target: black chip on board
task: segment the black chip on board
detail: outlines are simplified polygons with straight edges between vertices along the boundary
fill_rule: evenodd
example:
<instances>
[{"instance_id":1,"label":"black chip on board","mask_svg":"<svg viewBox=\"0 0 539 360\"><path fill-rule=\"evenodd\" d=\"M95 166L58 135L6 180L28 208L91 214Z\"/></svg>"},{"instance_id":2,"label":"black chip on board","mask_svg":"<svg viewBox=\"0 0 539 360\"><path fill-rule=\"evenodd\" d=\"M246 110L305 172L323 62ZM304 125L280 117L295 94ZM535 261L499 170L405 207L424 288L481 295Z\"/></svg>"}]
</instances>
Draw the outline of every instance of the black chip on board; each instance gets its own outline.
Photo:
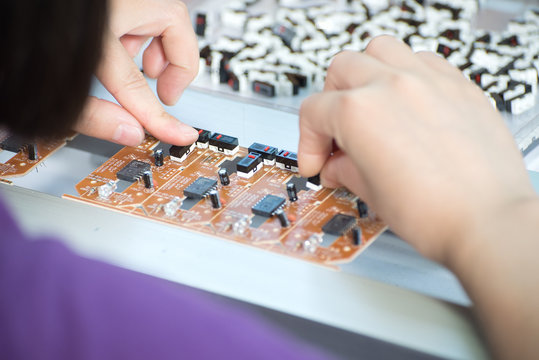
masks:
<instances>
[{"instance_id":1,"label":"black chip on board","mask_svg":"<svg viewBox=\"0 0 539 360\"><path fill-rule=\"evenodd\" d=\"M205 197L209 191L216 187L218 181L204 177L200 177L187 187L184 191L184 195L188 198L197 199L201 199Z\"/></svg>"},{"instance_id":2,"label":"black chip on board","mask_svg":"<svg viewBox=\"0 0 539 360\"><path fill-rule=\"evenodd\" d=\"M130 182L135 182L141 177L144 172L151 170L151 164L137 160L133 160L129 163L119 171L116 174L118 179L123 180Z\"/></svg>"},{"instance_id":3,"label":"black chip on board","mask_svg":"<svg viewBox=\"0 0 539 360\"><path fill-rule=\"evenodd\" d=\"M339 236L343 235L356 225L356 217L339 213L334 216L322 227L322 231L327 234Z\"/></svg>"},{"instance_id":4,"label":"black chip on board","mask_svg":"<svg viewBox=\"0 0 539 360\"><path fill-rule=\"evenodd\" d=\"M10 151L16 153L20 151L25 145L29 143L28 139L26 139L20 136L16 135L12 135L0 142L0 148L4 150Z\"/></svg>"},{"instance_id":5,"label":"black chip on board","mask_svg":"<svg viewBox=\"0 0 539 360\"><path fill-rule=\"evenodd\" d=\"M284 204L286 200L281 197L273 195L267 195L252 207L252 211L254 214L266 217L270 217L273 216L274 212L278 209Z\"/></svg>"}]
</instances>

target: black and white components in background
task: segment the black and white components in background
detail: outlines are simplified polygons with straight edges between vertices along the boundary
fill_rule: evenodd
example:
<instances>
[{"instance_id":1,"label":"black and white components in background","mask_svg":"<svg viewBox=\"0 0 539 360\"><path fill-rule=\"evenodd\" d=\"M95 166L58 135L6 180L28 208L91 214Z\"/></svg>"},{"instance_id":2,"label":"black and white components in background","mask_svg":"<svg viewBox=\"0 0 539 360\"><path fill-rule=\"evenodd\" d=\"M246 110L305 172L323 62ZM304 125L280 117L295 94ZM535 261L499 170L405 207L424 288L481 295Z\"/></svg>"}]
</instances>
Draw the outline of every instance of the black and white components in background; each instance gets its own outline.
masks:
<instances>
[{"instance_id":1,"label":"black and white components in background","mask_svg":"<svg viewBox=\"0 0 539 360\"><path fill-rule=\"evenodd\" d=\"M358 210L358 214L360 218L367 218L368 216L368 206L365 202L358 198L356 202L357 210Z\"/></svg>"},{"instance_id":2,"label":"black and white components in background","mask_svg":"<svg viewBox=\"0 0 539 360\"><path fill-rule=\"evenodd\" d=\"M260 154L263 159L264 165L272 166L275 165L276 157L278 150L277 148L270 146L258 143L253 143L248 149L249 153L256 153Z\"/></svg>"},{"instance_id":3,"label":"black and white components in background","mask_svg":"<svg viewBox=\"0 0 539 360\"><path fill-rule=\"evenodd\" d=\"M195 143L192 143L194 144L184 146L180 146L174 145L171 146L169 151L171 160L180 163L184 161L187 157L195 148Z\"/></svg>"},{"instance_id":4,"label":"black and white components in background","mask_svg":"<svg viewBox=\"0 0 539 360\"><path fill-rule=\"evenodd\" d=\"M257 153L250 153L239 161L236 166L237 168L237 172L238 176L247 179L252 177L258 170L262 168L263 164L261 155Z\"/></svg>"},{"instance_id":5,"label":"black and white components in background","mask_svg":"<svg viewBox=\"0 0 539 360\"><path fill-rule=\"evenodd\" d=\"M277 154L276 159L276 164L278 168L290 170L296 172L298 171L298 167L297 154L286 150L282 150Z\"/></svg>"},{"instance_id":6,"label":"black and white components in background","mask_svg":"<svg viewBox=\"0 0 539 360\"><path fill-rule=\"evenodd\" d=\"M296 185L293 183L288 183L286 186L287 192L289 199L290 202L294 202L298 200L298 197Z\"/></svg>"},{"instance_id":7,"label":"black and white components in background","mask_svg":"<svg viewBox=\"0 0 539 360\"><path fill-rule=\"evenodd\" d=\"M154 187L152 172L148 170L149 171L145 171L142 175L142 177L145 188L150 189Z\"/></svg>"},{"instance_id":8,"label":"black and white components in background","mask_svg":"<svg viewBox=\"0 0 539 360\"><path fill-rule=\"evenodd\" d=\"M184 194L187 198L194 199L201 199L207 196L209 192L215 188L218 182L215 180L203 177L199 177L194 182L184 189Z\"/></svg>"},{"instance_id":9,"label":"black and white components in background","mask_svg":"<svg viewBox=\"0 0 539 360\"><path fill-rule=\"evenodd\" d=\"M237 153L239 149L239 143L237 138L235 137L217 133L214 133L211 137L209 141L209 148L214 151L223 153L226 155L233 155Z\"/></svg>"},{"instance_id":10,"label":"black and white components in background","mask_svg":"<svg viewBox=\"0 0 539 360\"><path fill-rule=\"evenodd\" d=\"M164 162L164 155L162 150L161 149L157 149L159 150L154 151L154 163L156 167L160 167L163 166Z\"/></svg>"},{"instance_id":11,"label":"black and white components in background","mask_svg":"<svg viewBox=\"0 0 539 360\"><path fill-rule=\"evenodd\" d=\"M279 208L279 209L275 211L275 215L278 219L280 223L280 225L284 228L286 228L290 226L290 222L286 214L282 208Z\"/></svg>"},{"instance_id":12,"label":"black and white components in background","mask_svg":"<svg viewBox=\"0 0 539 360\"><path fill-rule=\"evenodd\" d=\"M285 204L286 200L281 197L269 194L268 194L258 202L252 207L252 211L255 215L259 215L265 217L272 217L278 209L279 209Z\"/></svg>"},{"instance_id":13,"label":"black and white components in background","mask_svg":"<svg viewBox=\"0 0 539 360\"><path fill-rule=\"evenodd\" d=\"M208 148L209 144L209 140L211 136L211 132L207 130L196 128L195 129L199 135L197 140L195 144L199 148L204 149Z\"/></svg>"},{"instance_id":14,"label":"black and white components in background","mask_svg":"<svg viewBox=\"0 0 539 360\"><path fill-rule=\"evenodd\" d=\"M221 203L219 194L217 190L213 189L211 190L210 190L208 194L210 199L211 205L212 203L212 208L217 209L221 208Z\"/></svg>"},{"instance_id":15,"label":"black and white components in background","mask_svg":"<svg viewBox=\"0 0 539 360\"><path fill-rule=\"evenodd\" d=\"M226 168L222 168L218 170L218 175L222 186L227 186L230 184L230 180L228 172Z\"/></svg>"},{"instance_id":16,"label":"black and white components in background","mask_svg":"<svg viewBox=\"0 0 539 360\"><path fill-rule=\"evenodd\" d=\"M37 144L35 143L31 143L27 145L28 153L28 158L31 162L32 161L38 160L38 155Z\"/></svg>"},{"instance_id":17,"label":"black and white components in background","mask_svg":"<svg viewBox=\"0 0 539 360\"><path fill-rule=\"evenodd\" d=\"M320 177L320 175L319 174L312 177L309 177L307 180L306 186L310 189L316 191L318 191L323 188L322 187Z\"/></svg>"},{"instance_id":18,"label":"black and white components in background","mask_svg":"<svg viewBox=\"0 0 539 360\"><path fill-rule=\"evenodd\" d=\"M137 160L133 160L117 172L117 178L121 180L127 181L132 183L135 182L142 177L143 173L151 170L151 165L145 162Z\"/></svg>"}]
</instances>

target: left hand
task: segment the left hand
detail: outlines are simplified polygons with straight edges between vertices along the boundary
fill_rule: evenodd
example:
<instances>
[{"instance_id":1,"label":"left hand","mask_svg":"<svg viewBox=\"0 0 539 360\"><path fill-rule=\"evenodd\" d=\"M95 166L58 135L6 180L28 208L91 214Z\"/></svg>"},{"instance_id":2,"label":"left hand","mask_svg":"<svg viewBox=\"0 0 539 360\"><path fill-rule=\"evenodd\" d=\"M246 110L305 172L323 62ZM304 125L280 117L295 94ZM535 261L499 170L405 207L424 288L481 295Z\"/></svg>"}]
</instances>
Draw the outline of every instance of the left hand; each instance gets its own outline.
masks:
<instances>
[{"instance_id":1,"label":"left hand","mask_svg":"<svg viewBox=\"0 0 539 360\"><path fill-rule=\"evenodd\" d=\"M91 96L74 130L85 134L125 145L136 146L144 139L144 129L161 140L171 144L184 145L194 143L198 135L191 127L182 123L167 113L150 88L144 77L132 59L149 38L153 38L143 55L143 66L145 74L151 78L157 78L157 92L162 102L168 106L176 103L184 90L197 74L199 57L197 42L185 4L176 0L112 0L109 4L109 25L104 36L103 53L96 75L108 91L113 95L120 105Z\"/></svg>"}]
</instances>

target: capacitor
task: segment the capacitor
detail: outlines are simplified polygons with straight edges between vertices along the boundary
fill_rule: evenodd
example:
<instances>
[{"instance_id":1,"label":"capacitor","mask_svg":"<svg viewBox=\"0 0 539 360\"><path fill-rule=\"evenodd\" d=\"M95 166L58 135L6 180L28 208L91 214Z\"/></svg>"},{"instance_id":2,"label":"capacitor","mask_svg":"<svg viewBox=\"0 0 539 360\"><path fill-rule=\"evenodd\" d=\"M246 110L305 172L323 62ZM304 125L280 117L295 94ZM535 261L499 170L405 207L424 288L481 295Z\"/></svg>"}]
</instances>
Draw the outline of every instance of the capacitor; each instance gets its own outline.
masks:
<instances>
[{"instance_id":1,"label":"capacitor","mask_svg":"<svg viewBox=\"0 0 539 360\"><path fill-rule=\"evenodd\" d=\"M280 223L283 228L289 227L290 225L290 223L285 213L282 209L278 209L275 213L275 214L279 220Z\"/></svg>"},{"instance_id":2,"label":"capacitor","mask_svg":"<svg viewBox=\"0 0 539 360\"><path fill-rule=\"evenodd\" d=\"M156 166L158 167L163 166L164 162L164 158L163 151L160 149L159 149L154 152L155 167Z\"/></svg>"},{"instance_id":3,"label":"capacitor","mask_svg":"<svg viewBox=\"0 0 539 360\"><path fill-rule=\"evenodd\" d=\"M294 183L288 183L287 186L286 185L288 195L290 202L294 202L298 200L296 187Z\"/></svg>"},{"instance_id":4,"label":"capacitor","mask_svg":"<svg viewBox=\"0 0 539 360\"><path fill-rule=\"evenodd\" d=\"M221 203L218 191L214 189L215 190L211 190L208 194L213 208L216 209L222 208L221 207Z\"/></svg>"},{"instance_id":5,"label":"capacitor","mask_svg":"<svg viewBox=\"0 0 539 360\"><path fill-rule=\"evenodd\" d=\"M357 199L357 207L358 213L360 218L364 218L368 217L368 207L366 203L360 199Z\"/></svg>"},{"instance_id":6,"label":"capacitor","mask_svg":"<svg viewBox=\"0 0 539 360\"><path fill-rule=\"evenodd\" d=\"M28 151L28 158L33 161L38 159L37 145L34 143L32 143L27 145Z\"/></svg>"},{"instance_id":7,"label":"capacitor","mask_svg":"<svg viewBox=\"0 0 539 360\"><path fill-rule=\"evenodd\" d=\"M362 232L360 227L357 227L352 230L352 239L353 245L359 246L361 244Z\"/></svg>"},{"instance_id":8,"label":"capacitor","mask_svg":"<svg viewBox=\"0 0 539 360\"><path fill-rule=\"evenodd\" d=\"M218 171L218 176L219 174L220 181L223 186L226 186L230 184L230 180L229 178L228 171L224 168L223 168Z\"/></svg>"},{"instance_id":9,"label":"capacitor","mask_svg":"<svg viewBox=\"0 0 539 360\"><path fill-rule=\"evenodd\" d=\"M144 186L149 189L152 188L153 188L154 184L153 183L153 179L151 171L145 171L142 176L143 182L144 182Z\"/></svg>"}]
</instances>

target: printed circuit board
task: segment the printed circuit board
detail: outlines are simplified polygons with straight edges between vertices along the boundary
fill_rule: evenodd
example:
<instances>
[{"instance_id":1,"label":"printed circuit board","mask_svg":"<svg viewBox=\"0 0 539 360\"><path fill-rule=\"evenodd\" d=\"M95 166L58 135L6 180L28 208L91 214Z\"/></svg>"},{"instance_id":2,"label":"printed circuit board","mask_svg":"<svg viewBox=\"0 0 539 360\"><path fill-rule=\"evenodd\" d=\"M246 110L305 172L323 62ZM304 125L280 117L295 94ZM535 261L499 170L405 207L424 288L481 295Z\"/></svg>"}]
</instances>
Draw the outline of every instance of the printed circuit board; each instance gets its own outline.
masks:
<instances>
[{"instance_id":1,"label":"printed circuit board","mask_svg":"<svg viewBox=\"0 0 539 360\"><path fill-rule=\"evenodd\" d=\"M211 134L201 129L208 135L191 146L170 148L149 135L140 147L125 147L75 186L79 196L64 195L68 198L172 225L324 265L337 268L337 264L351 261L368 246L387 228L364 203L345 189L328 189L299 176L296 166L283 166L279 159L279 154L289 157L296 154L259 144L261 154L252 150L255 144L248 149L234 145L227 149L227 144L212 146L212 139L231 140L237 143L237 139L221 134ZM257 160L264 150L274 149L272 156ZM255 166L241 166L246 162Z\"/></svg>"}]
</instances>

